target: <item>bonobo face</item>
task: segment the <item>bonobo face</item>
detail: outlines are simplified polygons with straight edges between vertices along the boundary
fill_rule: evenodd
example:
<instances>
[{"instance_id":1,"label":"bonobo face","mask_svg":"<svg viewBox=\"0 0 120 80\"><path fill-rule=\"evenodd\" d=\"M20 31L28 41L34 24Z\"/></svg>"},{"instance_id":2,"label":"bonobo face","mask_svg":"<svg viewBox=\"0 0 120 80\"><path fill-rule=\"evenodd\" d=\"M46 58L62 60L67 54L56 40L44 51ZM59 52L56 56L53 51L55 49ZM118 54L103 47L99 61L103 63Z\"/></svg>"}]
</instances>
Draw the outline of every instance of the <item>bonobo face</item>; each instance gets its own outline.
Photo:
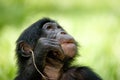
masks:
<instances>
[{"instance_id":1,"label":"bonobo face","mask_svg":"<svg viewBox=\"0 0 120 80\"><path fill-rule=\"evenodd\" d=\"M43 30L44 36L42 37L45 37L49 39L53 39L58 41L62 48L64 52L64 53L66 56L71 58L74 57L75 54L77 50L76 51L77 47L76 43L73 37L71 36L66 32L65 32L63 28L56 23L52 22L47 22L49 23L44 24L42 28Z\"/></svg>"}]
</instances>

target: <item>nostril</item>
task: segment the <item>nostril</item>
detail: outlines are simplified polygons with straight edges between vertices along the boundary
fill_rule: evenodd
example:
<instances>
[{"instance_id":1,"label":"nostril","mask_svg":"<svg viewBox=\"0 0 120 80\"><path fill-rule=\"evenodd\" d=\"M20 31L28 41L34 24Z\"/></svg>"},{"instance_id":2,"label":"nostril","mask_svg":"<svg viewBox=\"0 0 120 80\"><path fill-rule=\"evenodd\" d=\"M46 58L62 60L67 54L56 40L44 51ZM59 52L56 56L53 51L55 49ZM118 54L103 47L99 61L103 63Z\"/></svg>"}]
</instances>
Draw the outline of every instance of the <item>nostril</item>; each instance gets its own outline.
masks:
<instances>
[{"instance_id":1,"label":"nostril","mask_svg":"<svg viewBox=\"0 0 120 80\"><path fill-rule=\"evenodd\" d=\"M60 33L64 35L67 33L63 31Z\"/></svg>"}]
</instances>

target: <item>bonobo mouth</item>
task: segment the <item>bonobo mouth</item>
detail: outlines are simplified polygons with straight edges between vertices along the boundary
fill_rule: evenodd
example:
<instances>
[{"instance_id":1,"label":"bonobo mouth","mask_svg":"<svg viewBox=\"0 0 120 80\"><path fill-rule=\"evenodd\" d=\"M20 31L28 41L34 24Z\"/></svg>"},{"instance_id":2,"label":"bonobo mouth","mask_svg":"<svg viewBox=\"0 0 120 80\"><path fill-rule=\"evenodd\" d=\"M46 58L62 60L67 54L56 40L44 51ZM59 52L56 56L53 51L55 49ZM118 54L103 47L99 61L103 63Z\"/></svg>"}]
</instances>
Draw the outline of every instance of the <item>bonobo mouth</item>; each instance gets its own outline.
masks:
<instances>
[{"instance_id":1,"label":"bonobo mouth","mask_svg":"<svg viewBox=\"0 0 120 80\"><path fill-rule=\"evenodd\" d=\"M60 42L65 55L66 55L66 56L71 58L75 56L76 50L76 45L74 40L72 39L70 40L63 40Z\"/></svg>"},{"instance_id":2,"label":"bonobo mouth","mask_svg":"<svg viewBox=\"0 0 120 80\"><path fill-rule=\"evenodd\" d=\"M62 39L64 40L59 40L59 41L61 45L64 44L75 44L75 43L74 39Z\"/></svg>"},{"instance_id":3,"label":"bonobo mouth","mask_svg":"<svg viewBox=\"0 0 120 80\"><path fill-rule=\"evenodd\" d=\"M62 48L65 48L63 47L68 48L69 51L71 47L71 49L74 48L76 46L74 41L72 40L68 40L70 41L63 41L61 44Z\"/></svg>"},{"instance_id":4,"label":"bonobo mouth","mask_svg":"<svg viewBox=\"0 0 120 80\"><path fill-rule=\"evenodd\" d=\"M75 56L76 51L76 47L75 40L74 39L64 40L66 39L62 40L63 39L59 40L58 40L60 44L63 51L63 54L60 53L56 51L50 51L47 56L49 59L53 59L57 61L62 61L66 58L71 58Z\"/></svg>"}]
</instances>

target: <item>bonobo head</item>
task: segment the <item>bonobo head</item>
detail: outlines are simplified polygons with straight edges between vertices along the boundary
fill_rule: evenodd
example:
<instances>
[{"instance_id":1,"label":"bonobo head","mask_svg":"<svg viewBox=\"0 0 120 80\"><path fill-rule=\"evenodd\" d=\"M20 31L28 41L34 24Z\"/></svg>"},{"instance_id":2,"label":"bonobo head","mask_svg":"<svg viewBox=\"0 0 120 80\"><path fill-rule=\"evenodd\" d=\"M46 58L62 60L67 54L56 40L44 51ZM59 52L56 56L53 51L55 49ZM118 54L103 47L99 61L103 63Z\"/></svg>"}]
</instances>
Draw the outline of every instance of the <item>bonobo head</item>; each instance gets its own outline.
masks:
<instances>
[{"instance_id":1,"label":"bonobo head","mask_svg":"<svg viewBox=\"0 0 120 80\"><path fill-rule=\"evenodd\" d=\"M17 41L17 45L16 50L18 54L17 55L19 60L17 61L21 61L24 59L22 58L21 57L21 53L22 55L22 57L27 57L31 56L31 54L29 50L29 49L33 50L34 53L34 48L35 48L39 39L42 38L52 39L58 41L63 50L65 57L72 58L76 55L74 54L77 53L77 46L76 42L73 37L68 34L56 21L46 18L44 18L36 22L29 27L25 30L24 31L20 36Z\"/></svg>"}]
</instances>

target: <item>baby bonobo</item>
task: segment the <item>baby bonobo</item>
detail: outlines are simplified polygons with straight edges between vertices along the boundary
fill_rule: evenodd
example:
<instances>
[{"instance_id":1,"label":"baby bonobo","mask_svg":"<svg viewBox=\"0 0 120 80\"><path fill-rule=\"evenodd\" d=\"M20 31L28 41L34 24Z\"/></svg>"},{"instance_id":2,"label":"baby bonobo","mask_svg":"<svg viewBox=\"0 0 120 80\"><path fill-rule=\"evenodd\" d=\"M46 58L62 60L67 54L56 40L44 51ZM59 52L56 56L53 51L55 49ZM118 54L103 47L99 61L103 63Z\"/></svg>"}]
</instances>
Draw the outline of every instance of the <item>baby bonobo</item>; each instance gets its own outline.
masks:
<instances>
[{"instance_id":1,"label":"baby bonobo","mask_svg":"<svg viewBox=\"0 0 120 80\"><path fill-rule=\"evenodd\" d=\"M89 68L84 66L75 66L73 67L70 65L73 61L77 53L77 43L74 38L70 35L55 21L48 18L44 18L36 22L29 27L25 30L23 32L18 39L16 43L16 52L18 64L18 74L15 79L16 80L102 80L98 75Z\"/></svg>"}]
</instances>

